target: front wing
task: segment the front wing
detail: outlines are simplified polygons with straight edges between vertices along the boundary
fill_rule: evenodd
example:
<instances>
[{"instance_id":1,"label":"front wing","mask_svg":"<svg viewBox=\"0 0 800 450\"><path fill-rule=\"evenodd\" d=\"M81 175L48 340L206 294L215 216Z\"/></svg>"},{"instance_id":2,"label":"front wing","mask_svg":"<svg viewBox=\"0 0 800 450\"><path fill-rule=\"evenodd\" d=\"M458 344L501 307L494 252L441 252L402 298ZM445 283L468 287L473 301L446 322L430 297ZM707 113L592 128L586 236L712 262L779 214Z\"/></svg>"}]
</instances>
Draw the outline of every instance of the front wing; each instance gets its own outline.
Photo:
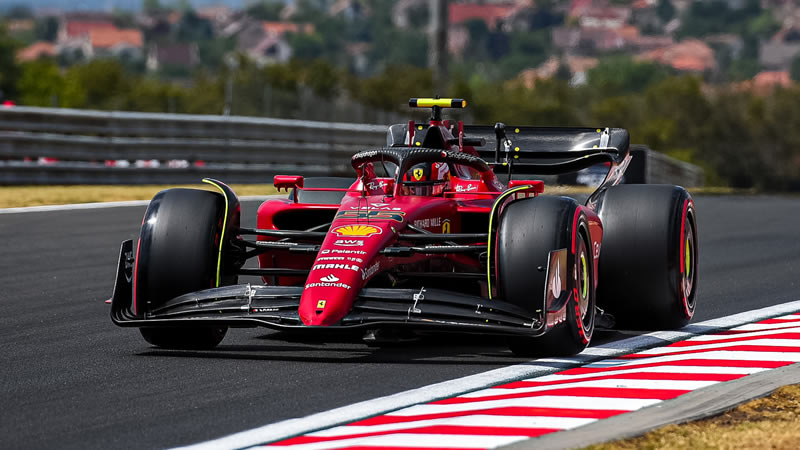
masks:
<instances>
[{"instance_id":1,"label":"front wing","mask_svg":"<svg viewBox=\"0 0 800 450\"><path fill-rule=\"evenodd\" d=\"M132 301L133 255L132 240L122 242L111 306L111 320L119 326L134 327L225 325L239 327L263 326L275 329L316 330L340 330L397 328L505 335L521 335L536 336L545 333L543 311L536 317L518 306L495 299L489 300L479 297L438 289L363 288L349 313L336 326L305 326L300 319L298 309L303 287L270 286L243 284L213 288L182 295L141 316L134 315L131 309Z\"/></svg>"}]
</instances>

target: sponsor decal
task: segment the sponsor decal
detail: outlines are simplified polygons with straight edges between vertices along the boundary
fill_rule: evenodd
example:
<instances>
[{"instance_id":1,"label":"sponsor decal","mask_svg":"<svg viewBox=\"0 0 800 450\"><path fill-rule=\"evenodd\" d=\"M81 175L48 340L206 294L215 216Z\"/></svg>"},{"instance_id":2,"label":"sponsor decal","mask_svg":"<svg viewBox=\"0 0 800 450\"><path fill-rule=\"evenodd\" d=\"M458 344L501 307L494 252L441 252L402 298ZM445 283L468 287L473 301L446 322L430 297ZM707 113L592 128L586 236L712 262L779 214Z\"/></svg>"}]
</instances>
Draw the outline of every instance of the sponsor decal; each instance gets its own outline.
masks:
<instances>
[{"instance_id":1,"label":"sponsor decal","mask_svg":"<svg viewBox=\"0 0 800 450\"><path fill-rule=\"evenodd\" d=\"M545 287L545 295L546 305L548 308L555 303L566 290L567 268L567 249L561 249L550 252L548 261L547 284Z\"/></svg>"},{"instance_id":2,"label":"sponsor decal","mask_svg":"<svg viewBox=\"0 0 800 450\"><path fill-rule=\"evenodd\" d=\"M473 184L468 184L464 185L457 185L456 188L456 192L469 192L477 190L477 185Z\"/></svg>"},{"instance_id":3,"label":"sponsor decal","mask_svg":"<svg viewBox=\"0 0 800 450\"><path fill-rule=\"evenodd\" d=\"M562 290L562 282L560 274L560 261L557 260L555 269L555 273L552 281L551 282L551 292L553 297L557 299L560 295Z\"/></svg>"},{"instance_id":4,"label":"sponsor decal","mask_svg":"<svg viewBox=\"0 0 800 450\"><path fill-rule=\"evenodd\" d=\"M305 288L326 287L332 287L343 288L348 290L352 287L348 285L343 283L329 282L315 282L317 283L313 283L307 284L306 283Z\"/></svg>"},{"instance_id":5,"label":"sponsor decal","mask_svg":"<svg viewBox=\"0 0 800 450\"><path fill-rule=\"evenodd\" d=\"M326 300L318 300L317 307L317 309L324 309L326 304Z\"/></svg>"},{"instance_id":6,"label":"sponsor decal","mask_svg":"<svg viewBox=\"0 0 800 450\"><path fill-rule=\"evenodd\" d=\"M442 233L445 234L450 233L451 228L450 227L450 221L449 219L445 219L442 223Z\"/></svg>"},{"instance_id":7,"label":"sponsor decal","mask_svg":"<svg viewBox=\"0 0 800 450\"><path fill-rule=\"evenodd\" d=\"M352 210L350 211L341 211L337 213L336 218L339 219L344 219L389 220L393 220L399 222L403 222L406 213L401 211L365 210Z\"/></svg>"},{"instance_id":8,"label":"sponsor decal","mask_svg":"<svg viewBox=\"0 0 800 450\"><path fill-rule=\"evenodd\" d=\"M378 261L373 264L373 265L366 269L362 269L361 271L362 275L362 280L365 280L373 275L378 271L380 266Z\"/></svg>"},{"instance_id":9,"label":"sponsor decal","mask_svg":"<svg viewBox=\"0 0 800 450\"><path fill-rule=\"evenodd\" d=\"M435 217L433 218L416 219L413 223L414 226L420 228L425 228L438 227L442 226L442 217Z\"/></svg>"},{"instance_id":10,"label":"sponsor decal","mask_svg":"<svg viewBox=\"0 0 800 450\"><path fill-rule=\"evenodd\" d=\"M413 170L413 177L415 181L420 181L422 178L424 174L424 172L422 168L416 168L414 169Z\"/></svg>"},{"instance_id":11,"label":"sponsor decal","mask_svg":"<svg viewBox=\"0 0 800 450\"><path fill-rule=\"evenodd\" d=\"M363 240L351 239L341 239L334 241L334 245L339 246L353 247L358 246L364 246L364 242Z\"/></svg>"},{"instance_id":12,"label":"sponsor decal","mask_svg":"<svg viewBox=\"0 0 800 450\"><path fill-rule=\"evenodd\" d=\"M327 254L348 254L365 255L368 253L367 252L360 250L353 250L333 249L324 249L320 251L320 254L326 255Z\"/></svg>"},{"instance_id":13,"label":"sponsor decal","mask_svg":"<svg viewBox=\"0 0 800 450\"><path fill-rule=\"evenodd\" d=\"M382 190L388 184L383 180L379 181L372 181L367 183L367 187L371 190L380 189Z\"/></svg>"},{"instance_id":14,"label":"sponsor decal","mask_svg":"<svg viewBox=\"0 0 800 450\"><path fill-rule=\"evenodd\" d=\"M376 209L386 211L400 211L403 209L399 207L394 207L386 206L389 204L379 203L372 203L371 206L366 207L356 206L351 206L350 209L353 210L360 210L365 209L363 210Z\"/></svg>"},{"instance_id":15,"label":"sponsor decal","mask_svg":"<svg viewBox=\"0 0 800 450\"><path fill-rule=\"evenodd\" d=\"M354 156L358 156L362 158L368 158L373 157L378 155L378 151L374 150L369 150L371 151L365 151L361 152Z\"/></svg>"},{"instance_id":16,"label":"sponsor decal","mask_svg":"<svg viewBox=\"0 0 800 450\"><path fill-rule=\"evenodd\" d=\"M276 308L255 308L251 311L254 313L274 312L278 311L280 309Z\"/></svg>"},{"instance_id":17,"label":"sponsor decal","mask_svg":"<svg viewBox=\"0 0 800 450\"><path fill-rule=\"evenodd\" d=\"M356 272L360 270L358 266L354 265L346 264L335 264L328 263L330 264L317 264L313 266L311 270L332 269L339 269L356 271Z\"/></svg>"},{"instance_id":18,"label":"sponsor decal","mask_svg":"<svg viewBox=\"0 0 800 450\"><path fill-rule=\"evenodd\" d=\"M359 263L363 263L363 259L356 257L347 257L347 260Z\"/></svg>"},{"instance_id":19,"label":"sponsor decal","mask_svg":"<svg viewBox=\"0 0 800 450\"><path fill-rule=\"evenodd\" d=\"M600 255L601 244L599 242L595 242L594 245L594 259L598 259Z\"/></svg>"},{"instance_id":20,"label":"sponsor decal","mask_svg":"<svg viewBox=\"0 0 800 450\"><path fill-rule=\"evenodd\" d=\"M340 261L345 259L345 257L343 256L328 256L324 257L319 257L318 256L317 261L323 261L338 260ZM325 251L326 250L322 251L325 252Z\"/></svg>"},{"instance_id":21,"label":"sponsor decal","mask_svg":"<svg viewBox=\"0 0 800 450\"><path fill-rule=\"evenodd\" d=\"M339 281L340 279L333 274L329 274L329 275L320 279L320 281L328 283L331 283Z\"/></svg>"},{"instance_id":22,"label":"sponsor decal","mask_svg":"<svg viewBox=\"0 0 800 450\"><path fill-rule=\"evenodd\" d=\"M370 237L370 236L382 234L382 229L371 225L344 225L333 228L331 231L339 236L354 237Z\"/></svg>"}]
</instances>

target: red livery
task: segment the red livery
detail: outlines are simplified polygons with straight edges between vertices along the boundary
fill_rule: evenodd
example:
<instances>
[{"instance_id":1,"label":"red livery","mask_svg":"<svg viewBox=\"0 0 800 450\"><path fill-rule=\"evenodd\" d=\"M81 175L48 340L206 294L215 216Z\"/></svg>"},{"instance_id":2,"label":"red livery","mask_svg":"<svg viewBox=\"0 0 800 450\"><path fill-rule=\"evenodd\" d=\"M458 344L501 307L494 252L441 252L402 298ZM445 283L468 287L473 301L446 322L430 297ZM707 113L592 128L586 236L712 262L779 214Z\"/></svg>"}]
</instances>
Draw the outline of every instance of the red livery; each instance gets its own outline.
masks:
<instances>
[{"instance_id":1,"label":"red livery","mask_svg":"<svg viewBox=\"0 0 800 450\"><path fill-rule=\"evenodd\" d=\"M233 190L217 180L203 180L216 190L168 189L157 194L146 211L135 253L132 241L123 242L112 304L112 319L117 325L139 327L148 343L169 348L209 348L217 345L230 327L258 326L305 331L360 330L371 340L403 333L455 332L505 335L513 352L524 355L577 354L589 344L596 325L636 328L673 328L687 324L694 312L697 275L697 238L694 205L688 193L678 186L618 185L630 160L628 132L623 129L472 126L441 119L442 108L466 106L461 99L412 99L409 106L433 108L429 124L409 123L389 126L386 147L366 149L351 157L356 178L306 178L296 175L275 176L275 187L291 191L287 197L266 200L258 209L256 228L241 227L239 202ZM544 195L545 184L531 177L579 170L598 163L608 165L609 175L582 205L572 198ZM261 283L238 283L242 275L260 275ZM258 267L244 267L250 258L257 258Z\"/></svg>"}]
</instances>

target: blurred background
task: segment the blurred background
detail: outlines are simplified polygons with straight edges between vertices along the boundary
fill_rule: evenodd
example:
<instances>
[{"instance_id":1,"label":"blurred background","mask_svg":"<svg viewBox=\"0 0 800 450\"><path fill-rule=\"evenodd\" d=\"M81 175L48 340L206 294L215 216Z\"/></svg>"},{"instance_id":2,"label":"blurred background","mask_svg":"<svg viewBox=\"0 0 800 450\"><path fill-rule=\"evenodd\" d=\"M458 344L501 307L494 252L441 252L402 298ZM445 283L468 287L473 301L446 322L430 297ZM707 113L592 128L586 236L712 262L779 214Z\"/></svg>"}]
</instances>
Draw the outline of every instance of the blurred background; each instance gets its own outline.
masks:
<instances>
[{"instance_id":1,"label":"blurred background","mask_svg":"<svg viewBox=\"0 0 800 450\"><path fill-rule=\"evenodd\" d=\"M408 112L407 98L437 94L469 100L464 119L477 123L503 122L539 126L603 126L629 128L633 143L645 144L670 157L702 168L707 185L766 190L800 190L800 37L800 2L777 0L446 0L19 0L1 0L0 9L0 118L7 137L21 126L20 116L1 115L6 111L37 107L158 113L247 116L384 125L426 116ZM24 123L50 123L52 111ZM20 158L17 146L0 157ZM82 130L83 138L103 133ZM107 156L104 165L113 166L117 160ZM57 132L43 127L36 132Z\"/></svg>"}]
</instances>

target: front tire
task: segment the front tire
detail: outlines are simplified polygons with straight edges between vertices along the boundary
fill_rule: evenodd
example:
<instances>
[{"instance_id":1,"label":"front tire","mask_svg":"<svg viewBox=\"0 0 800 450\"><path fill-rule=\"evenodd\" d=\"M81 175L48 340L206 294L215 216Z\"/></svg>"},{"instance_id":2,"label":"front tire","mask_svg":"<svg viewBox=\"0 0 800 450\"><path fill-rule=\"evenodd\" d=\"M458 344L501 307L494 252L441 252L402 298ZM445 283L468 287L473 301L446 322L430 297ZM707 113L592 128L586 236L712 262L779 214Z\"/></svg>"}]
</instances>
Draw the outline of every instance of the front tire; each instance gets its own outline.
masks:
<instances>
[{"instance_id":1,"label":"front tire","mask_svg":"<svg viewBox=\"0 0 800 450\"><path fill-rule=\"evenodd\" d=\"M567 255L566 290L570 292L565 309L566 316L564 321L555 325L543 335L538 337L515 337L509 339L509 347L515 355L529 357L554 356L570 356L580 353L589 343L593 334L595 318L595 277L586 217L580 212L575 201L567 198L542 196L532 199L518 200L508 205L502 213L497 233L497 252L498 290L504 300L527 309L533 313L538 309L543 309L547 277L548 257L551 251L565 249Z\"/></svg>"},{"instance_id":2,"label":"front tire","mask_svg":"<svg viewBox=\"0 0 800 450\"><path fill-rule=\"evenodd\" d=\"M682 187L667 185L620 185L608 189L601 201L599 215L604 227L604 236L599 265L598 304L614 315L619 327L631 329L675 329L687 325L695 313L698 269L698 240L695 211L691 196Z\"/></svg>"},{"instance_id":3,"label":"front tire","mask_svg":"<svg viewBox=\"0 0 800 450\"><path fill-rule=\"evenodd\" d=\"M146 212L140 236L135 272L134 300L137 314L154 311L171 299L184 294L213 287L216 283L219 250L225 207L225 198L218 193L191 189L169 189L160 192L153 198ZM225 336L228 327L187 326L140 328L141 334L147 342L158 347L180 349L208 349L217 346Z\"/></svg>"}]
</instances>

